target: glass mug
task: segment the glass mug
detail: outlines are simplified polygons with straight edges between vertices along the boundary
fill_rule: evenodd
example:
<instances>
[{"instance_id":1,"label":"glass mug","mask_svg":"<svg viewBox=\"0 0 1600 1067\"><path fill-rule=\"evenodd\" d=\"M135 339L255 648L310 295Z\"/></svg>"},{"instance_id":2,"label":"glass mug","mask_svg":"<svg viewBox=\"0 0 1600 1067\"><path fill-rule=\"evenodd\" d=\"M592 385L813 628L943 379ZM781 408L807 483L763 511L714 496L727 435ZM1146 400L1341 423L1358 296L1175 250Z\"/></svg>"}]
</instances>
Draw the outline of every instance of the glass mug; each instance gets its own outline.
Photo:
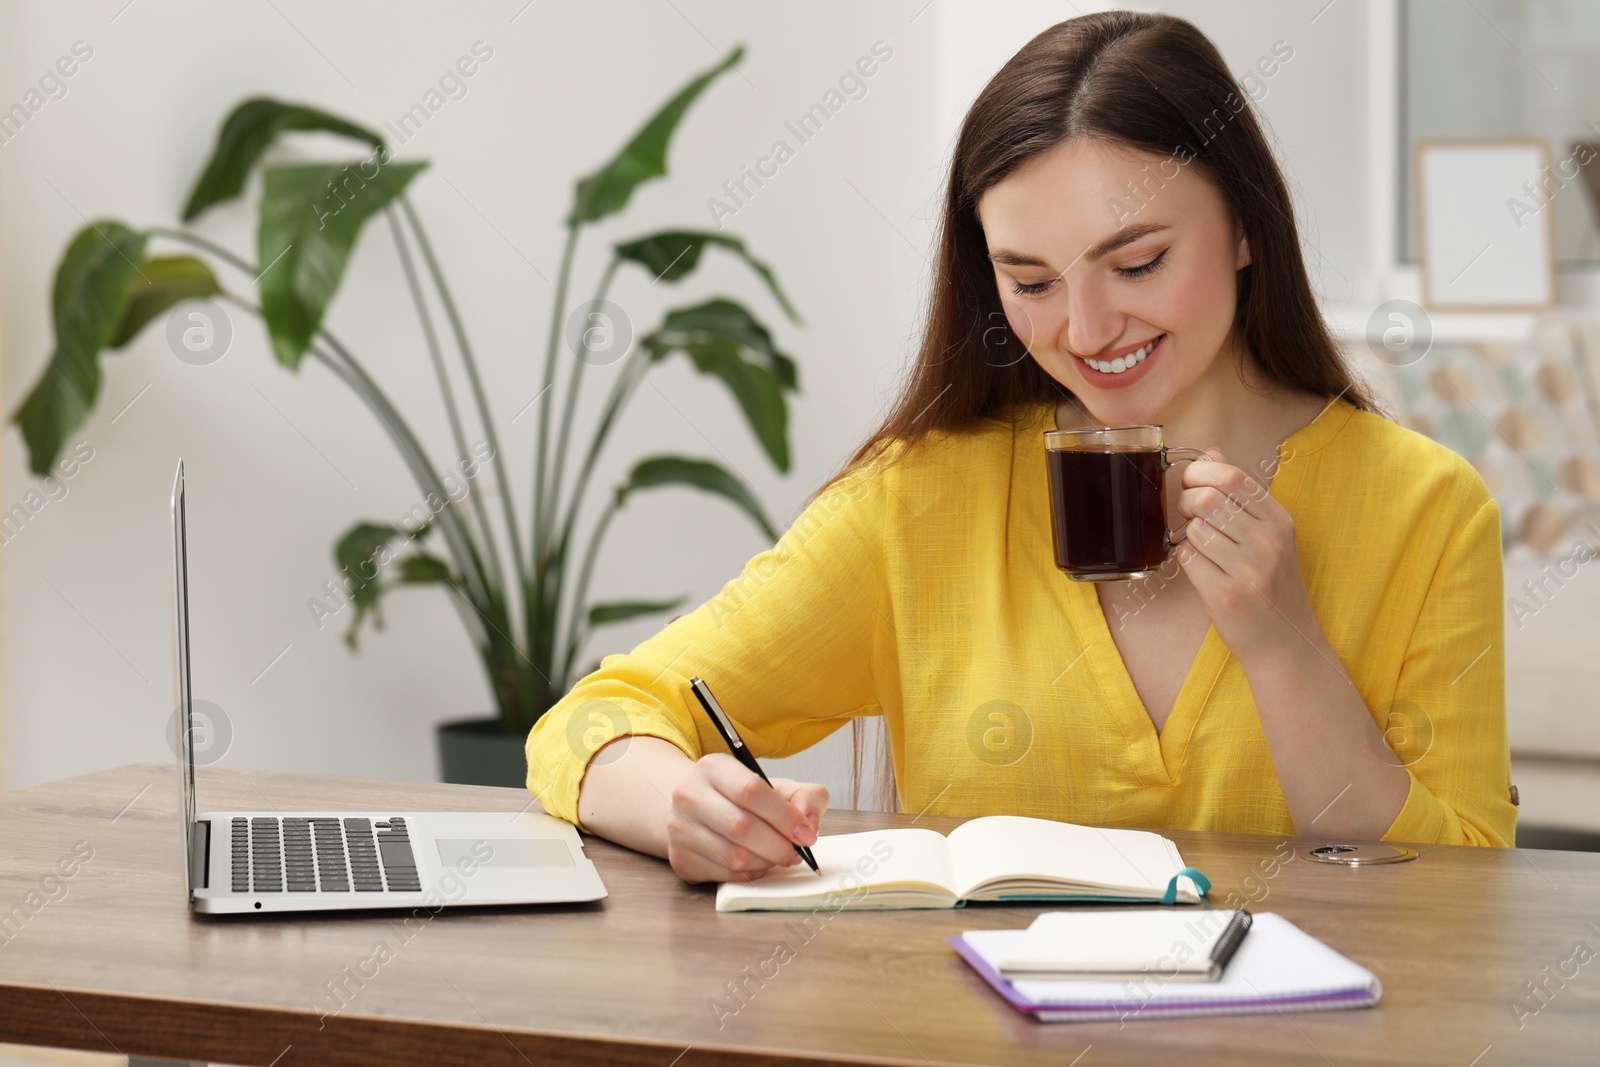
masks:
<instances>
[{"instance_id":1,"label":"glass mug","mask_svg":"<svg viewBox=\"0 0 1600 1067\"><path fill-rule=\"evenodd\" d=\"M1045 442L1056 565L1074 581L1119 581L1149 577L1165 561L1185 523L1174 530L1167 528L1164 475L1174 461L1210 460L1202 449L1165 447L1160 424L1045 431Z\"/></svg>"}]
</instances>

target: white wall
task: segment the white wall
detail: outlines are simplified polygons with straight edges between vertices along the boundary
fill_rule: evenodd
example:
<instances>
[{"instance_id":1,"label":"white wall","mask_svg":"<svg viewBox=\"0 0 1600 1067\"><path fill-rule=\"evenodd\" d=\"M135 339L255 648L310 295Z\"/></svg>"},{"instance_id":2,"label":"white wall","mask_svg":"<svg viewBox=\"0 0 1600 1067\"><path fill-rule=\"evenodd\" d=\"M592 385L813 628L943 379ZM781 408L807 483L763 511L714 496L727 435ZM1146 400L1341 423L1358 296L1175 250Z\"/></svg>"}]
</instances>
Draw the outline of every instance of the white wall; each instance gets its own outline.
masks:
<instances>
[{"instance_id":1,"label":"white wall","mask_svg":"<svg viewBox=\"0 0 1600 1067\"><path fill-rule=\"evenodd\" d=\"M606 451L591 502L643 455L662 451L717 458L746 477L779 526L866 430L889 396L920 298L920 247L926 183L936 164L929 91L935 80L935 23L908 5L749 6L730 3L535 4L505 3L388 5L143 3L8 5L0 16L0 97L9 103L78 39L95 55L0 153L0 255L6 412L14 410L39 373L49 346L48 287L60 250L88 216L171 225L229 107L252 93L312 102L374 126L398 116L479 38L495 55L401 154L435 161L413 190L465 309L511 461L511 490L528 507L537 406L508 429L506 424L537 392L562 230L574 180L606 159L673 90L742 41L748 57L692 110L672 148L669 178L642 188L625 215L586 238L577 262L578 292L592 290L607 242L669 226L709 226L705 202L882 38L895 55L727 226L773 266L806 322L791 326L751 276L716 256L677 290L629 273L612 290L643 331L668 307L729 291L760 313L801 367L788 476L773 471L723 386L678 363L652 372ZM365 408L315 365L293 375L273 364L259 327L237 315L234 347L219 364L197 368L178 362L156 330L108 361L98 409L81 433L95 459L5 547L5 784L15 787L133 760L171 758L161 732L171 707L167 496L176 457L188 460L196 691L233 719L232 766L422 779L434 777L433 723L489 710L489 696L456 616L434 590L393 596L386 629L350 655L333 624L319 632L305 604L335 572L330 545L357 518L397 518L420 497ZM640 497L615 524L592 593L601 598L709 596L765 543L761 534L721 499L678 490ZM443 457L451 454L434 382L384 226L364 235L329 319ZM201 219L200 232L248 254L253 242L250 208L235 203ZM5 506L32 488L18 433L5 433ZM636 643L664 619L603 630L581 663ZM356 153L336 142L302 138L274 153L278 159L348 158ZM588 369L578 425L596 415L612 369Z\"/></svg>"},{"instance_id":2,"label":"white wall","mask_svg":"<svg viewBox=\"0 0 1600 1067\"><path fill-rule=\"evenodd\" d=\"M0 15L0 105L7 105L77 39L89 41L95 56L0 154L0 320L6 412L14 410L39 372L49 345L48 286L60 249L87 216L170 225L231 104L258 92L315 103L374 126L397 117L480 37L496 50L462 99L449 103L401 154L434 161L413 188L469 319L511 460L511 489L527 508L537 407L505 426L535 394L571 182L606 158L668 93L740 41L747 60L697 104L675 141L668 179L642 188L624 217L588 237L578 262L579 293L593 286L605 242L669 225L706 226L705 199L759 155L877 39L891 44L895 58L727 224L773 265L807 322L794 328L746 274L715 257L677 292L628 274L612 294L647 329L663 307L726 290L746 297L800 364L803 394L794 401L792 473L772 472L722 387L677 363L652 373L602 462L592 501L635 459L658 450L719 457L746 477L779 525L875 422L911 350L926 294L926 253L954 133L971 97L1017 47L1055 21L1103 5L961 0L766 6L692 0L599 5L498 3L338 5L282 0L273 5L100 3L8 5ZM333 573L331 540L356 518L396 518L418 493L366 410L315 365L295 376L273 365L258 326L238 317L233 351L214 367L183 365L153 330L128 352L108 359L101 403L81 435L96 458L5 547L5 784L14 787L138 759L169 759L161 728L171 708L166 495L176 457L189 461L197 693L227 710L237 731L229 765L402 778L434 777L433 723L488 710L489 696L456 618L435 591L401 592L388 604L388 628L348 654L334 624L319 632L304 604ZM1368 5L1358 3L1174 0L1137 6L1185 15L1213 37L1237 73L1284 40L1295 50L1259 101L1294 189L1313 276L1332 313L1355 313L1378 292L1368 176ZM763 545L761 534L721 501L684 491L641 497L616 524L593 591L599 597L710 596ZM330 319L443 457L450 452L432 376L384 227L364 236ZM842 789L844 732L780 770ZM199 231L248 254L253 216L239 203L205 216ZM19 436L4 435L5 507L30 490ZM602 632L582 660L630 647L660 623L651 619ZM278 159L346 158L342 144L304 136L274 153ZM578 424L597 412L608 374L589 369Z\"/></svg>"}]
</instances>

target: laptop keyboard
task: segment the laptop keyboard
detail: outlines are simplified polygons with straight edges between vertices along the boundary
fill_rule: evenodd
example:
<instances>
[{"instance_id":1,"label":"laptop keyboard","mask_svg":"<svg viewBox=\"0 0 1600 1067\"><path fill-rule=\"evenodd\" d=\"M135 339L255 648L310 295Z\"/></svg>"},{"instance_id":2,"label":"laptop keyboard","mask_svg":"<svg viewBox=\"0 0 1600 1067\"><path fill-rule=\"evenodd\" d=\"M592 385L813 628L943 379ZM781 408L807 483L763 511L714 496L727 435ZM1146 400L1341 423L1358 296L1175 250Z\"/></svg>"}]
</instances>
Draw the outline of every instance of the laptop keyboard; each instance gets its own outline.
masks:
<instances>
[{"instance_id":1,"label":"laptop keyboard","mask_svg":"<svg viewBox=\"0 0 1600 1067\"><path fill-rule=\"evenodd\" d=\"M401 816L380 820L351 817L256 816L231 819L231 887L234 892L420 892L421 886L405 821Z\"/></svg>"}]
</instances>

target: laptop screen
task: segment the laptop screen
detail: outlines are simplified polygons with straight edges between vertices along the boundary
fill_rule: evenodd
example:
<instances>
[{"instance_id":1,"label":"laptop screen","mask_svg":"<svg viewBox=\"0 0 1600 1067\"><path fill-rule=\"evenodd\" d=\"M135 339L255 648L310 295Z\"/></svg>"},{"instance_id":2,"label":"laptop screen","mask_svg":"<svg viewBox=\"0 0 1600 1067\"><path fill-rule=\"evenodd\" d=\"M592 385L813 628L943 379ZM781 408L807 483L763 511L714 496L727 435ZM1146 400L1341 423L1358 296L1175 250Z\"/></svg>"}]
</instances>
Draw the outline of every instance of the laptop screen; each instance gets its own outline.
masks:
<instances>
[{"instance_id":1,"label":"laptop screen","mask_svg":"<svg viewBox=\"0 0 1600 1067\"><path fill-rule=\"evenodd\" d=\"M175 651L175 690L178 717L175 743L179 788L180 814L187 894L192 902L197 877L194 832L196 816L193 746L192 697L189 654L190 650L187 584L186 532L184 483L184 463L179 459L172 496L172 510L174 557L174 595L173 632Z\"/></svg>"}]
</instances>

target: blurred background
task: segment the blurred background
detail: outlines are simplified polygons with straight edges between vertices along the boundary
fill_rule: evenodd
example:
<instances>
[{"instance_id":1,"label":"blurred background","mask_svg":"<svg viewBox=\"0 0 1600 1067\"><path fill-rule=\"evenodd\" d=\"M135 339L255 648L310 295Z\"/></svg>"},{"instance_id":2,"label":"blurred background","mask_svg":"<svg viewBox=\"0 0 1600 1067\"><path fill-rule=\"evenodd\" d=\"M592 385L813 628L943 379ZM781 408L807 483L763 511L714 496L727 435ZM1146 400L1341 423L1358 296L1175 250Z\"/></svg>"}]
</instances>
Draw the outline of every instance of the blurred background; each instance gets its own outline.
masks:
<instances>
[{"instance_id":1,"label":"blurred background","mask_svg":"<svg viewBox=\"0 0 1600 1067\"><path fill-rule=\"evenodd\" d=\"M0 10L0 174L0 348L3 352L4 787L15 788L134 761L172 759L164 733L173 710L168 497L176 458L187 460L195 692L217 719L216 757L231 766L398 779L437 779L439 723L494 715L496 700L464 625L437 584L395 588L353 652L343 640L352 613L325 589L341 577L333 542L359 520L395 524L424 498L369 408L318 361L283 367L258 319L223 301L225 351L197 360L166 309L123 348L104 353L94 408L66 438L50 480L35 476L13 416L44 373L53 348L52 285L67 244L93 219L186 230L257 267L259 176L185 226L182 210L235 105L256 96L318 108L382 136L399 162L428 162L407 187L469 336L501 447L473 484L496 520L509 487L526 537L545 361L576 181L599 170L676 90L745 49L695 100L672 135L664 177L639 185L624 209L582 229L557 329L596 290L614 243L661 231L712 231L738 239L775 277L803 322L793 322L760 276L727 248L710 246L684 279L631 267L612 279L607 327L642 338L670 311L729 294L763 324L797 371L788 406L789 471L780 472L732 391L679 354L649 369L598 456L578 544L638 459L659 453L695 457L724 468L780 530L886 409L914 347L927 294L931 230L956 128L975 93L1017 48L1052 23L1102 5L964 0L756 5L694 0L313 3L308 0L99 0L75 4L11 3ZM1218 45L1264 117L1294 191L1310 269L1330 322L1406 423L1469 455L1506 511L1508 715L1525 828L1571 844L1600 829L1600 565L1587 566L1600 483L1592 364L1600 306L1594 172L1575 145L1600 141L1600 8L1562 0L1230 0L1132 4L1193 19ZM1541 145L1556 178L1504 193L1522 201L1549 264L1546 296L1452 302L1426 290L1418 214L1448 206L1418 203L1418 145L1444 138ZM771 541L733 497L681 489L633 495L614 515L593 566L590 602L679 604L587 630L576 667L631 646L713 594ZM360 233L325 321L399 408L442 470L459 453L391 229L375 215ZM283 134L265 152L268 167L358 159L369 153L349 138L317 131ZM625 365L619 354L586 366L568 463L575 466ZM776 766L845 795L849 732ZM211 259L229 291L252 296L253 278ZM443 306L430 296L432 321L448 354L453 339ZM560 415L571 358L565 347L551 414ZM475 413L469 383L451 363L457 403ZM195 252L152 240L150 255Z\"/></svg>"}]
</instances>

